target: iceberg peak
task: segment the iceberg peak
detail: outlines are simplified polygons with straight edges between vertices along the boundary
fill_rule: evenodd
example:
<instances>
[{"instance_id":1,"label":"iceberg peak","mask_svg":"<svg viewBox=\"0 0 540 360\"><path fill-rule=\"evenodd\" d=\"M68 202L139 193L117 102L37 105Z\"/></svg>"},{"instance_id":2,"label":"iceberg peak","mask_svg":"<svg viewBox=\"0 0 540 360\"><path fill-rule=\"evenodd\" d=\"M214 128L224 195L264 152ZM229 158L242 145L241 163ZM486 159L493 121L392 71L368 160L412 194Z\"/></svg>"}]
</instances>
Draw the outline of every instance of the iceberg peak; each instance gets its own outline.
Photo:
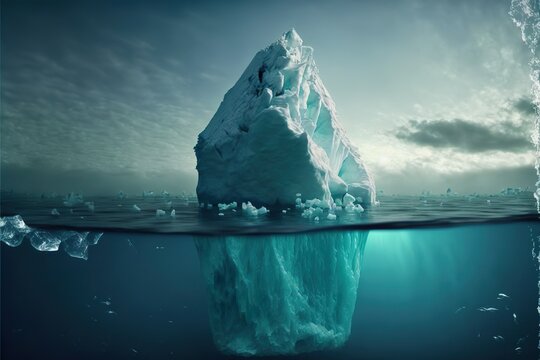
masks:
<instances>
[{"instance_id":1,"label":"iceberg peak","mask_svg":"<svg viewBox=\"0 0 540 360\"><path fill-rule=\"evenodd\" d=\"M302 193L307 198L318 198L328 202L342 197L348 192L366 204L375 202L375 185L356 148L347 137L339 122L334 102L322 81L313 57L313 48L303 45L303 41L294 28L285 33L275 42L257 53L237 82L225 95L223 101L205 129L200 133L195 148L199 176L197 191L199 201L209 203L252 202L257 205L294 204L296 193Z\"/></svg>"},{"instance_id":2,"label":"iceberg peak","mask_svg":"<svg viewBox=\"0 0 540 360\"><path fill-rule=\"evenodd\" d=\"M283 43L286 48L297 48L302 46L303 42L302 38L299 35L294 28L290 29L290 30L283 34L281 39Z\"/></svg>"}]
</instances>

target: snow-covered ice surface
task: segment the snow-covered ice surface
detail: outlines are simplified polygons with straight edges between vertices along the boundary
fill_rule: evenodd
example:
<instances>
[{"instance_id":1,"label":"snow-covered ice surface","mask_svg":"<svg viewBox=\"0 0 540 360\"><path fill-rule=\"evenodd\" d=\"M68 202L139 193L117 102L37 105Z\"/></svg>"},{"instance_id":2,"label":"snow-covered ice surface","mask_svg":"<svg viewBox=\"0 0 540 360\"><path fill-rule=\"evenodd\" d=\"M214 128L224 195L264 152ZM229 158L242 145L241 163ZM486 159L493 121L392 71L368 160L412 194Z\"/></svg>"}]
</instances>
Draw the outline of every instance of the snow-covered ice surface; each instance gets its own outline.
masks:
<instances>
[{"instance_id":1,"label":"snow-covered ice surface","mask_svg":"<svg viewBox=\"0 0 540 360\"><path fill-rule=\"evenodd\" d=\"M375 186L357 150L349 140L339 123L335 104L320 78L318 69L313 58L313 49L305 45L294 29L284 34L278 41L258 52L238 81L226 94L216 113L199 137L195 149L199 178L197 194L201 202L209 203L252 202L256 205L293 204L296 193L301 193L307 198L318 198L329 203L349 192L364 204L375 203Z\"/></svg>"}]
</instances>

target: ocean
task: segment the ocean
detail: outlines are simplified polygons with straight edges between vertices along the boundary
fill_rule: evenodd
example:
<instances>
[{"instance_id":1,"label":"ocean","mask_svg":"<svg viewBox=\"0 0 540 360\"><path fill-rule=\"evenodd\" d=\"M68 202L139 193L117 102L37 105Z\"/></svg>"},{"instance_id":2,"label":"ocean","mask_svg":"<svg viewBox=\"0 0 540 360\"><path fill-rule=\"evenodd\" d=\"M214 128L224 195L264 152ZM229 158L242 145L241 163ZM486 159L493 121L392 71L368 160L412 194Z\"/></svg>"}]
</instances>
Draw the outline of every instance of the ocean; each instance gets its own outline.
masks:
<instances>
[{"instance_id":1,"label":"ocean","mask_svg":"<svg viewBox=\"0 0 540 360\"><path fill-rule=\"evenodd\" d=\"M71 231L103 232L96 245L88 246L86 260L58 251L36 251L27 236L19 246L1 245L1 359L198 359L245 358L249 353L229 349L267 349L258 358L282 358L268 349L286 349L288 339L295 342L287 355L292 359L538 359L539 321L539 275L538 260L540 229L535 200L529 192L495 196L467 195L379 196L380 204L359 214L342 214L337 221L303 218L301 209L273 208L268 215L247 218L239 206L237 211L202 208L188 196L105 197L88 199L66 207L63 197L4 194L1 211L4 218L18 213L31 228L57 235ZM331 337L342 331L336 346L317 346L326 340L297 325L303 322L313 325L316 318L330 328ZM359 265L359 277L348 267L350 263ZM348 253L355 252L352 262L341 261ZM220 263L216 256L230 257L230 263ZM351 275L340 274L344 262ZM167 215L156 216L156 210L163 208ZM275 335L286 328L285 337ZM50 215L54 207L61 215ZM267 328L269 333L252 333ZM297 305L300 298L309 304ZM301 314L299 309L314 311ZM177 215L169 216L173 207Z\"/></svg>"}]
</instances>

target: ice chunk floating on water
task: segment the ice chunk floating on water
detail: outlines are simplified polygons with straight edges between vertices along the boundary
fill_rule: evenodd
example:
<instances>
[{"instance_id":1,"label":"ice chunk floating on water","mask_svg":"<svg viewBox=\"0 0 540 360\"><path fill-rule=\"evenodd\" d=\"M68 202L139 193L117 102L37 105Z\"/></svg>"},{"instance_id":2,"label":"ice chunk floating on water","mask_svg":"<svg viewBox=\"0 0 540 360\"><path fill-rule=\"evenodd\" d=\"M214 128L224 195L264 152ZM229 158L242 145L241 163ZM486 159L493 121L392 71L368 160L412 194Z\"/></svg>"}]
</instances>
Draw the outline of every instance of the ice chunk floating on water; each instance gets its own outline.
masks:
<instances>
[{"instance_id":1,"label":"ice chunk floating on water","mask_svg":"<svg viewBox=\"0 0 540 360\"><path fill-rule=\"evenodd\" d=\"M200 202L223 203L251 201L257 205L293 204L296 193L301 193L306 198L316 198L331 202L333 198L339 198L349 191L366 205L375 202L375 186L357 150L351 143L339 123L334 103L318 74L318 70L313 59L313 49L302 45L303 41L294 30L290 30L276 42L258 52L238 81L226 94L222 103L205 129L199 136L195 151L197 158L198 181L197 194Z\"/></svg>"},{"instance_id":2,"label":"ice chunk floating on water","mask_svg":"<svg viewBox=\"0 0 540 360\"><path fill-rule=\"evenodd\" d=\"M338 347L346 341L350 332L352 317L356 301L362 256L368 231L307 233L305 234L254 236L199 237L195 239L203 275L206 281L209 295L209 315L215 343L223 352L244 355L261 355L292 354Z\"/></svg>"},{"instance_id":3,"label":"ice chunk floating on water","mask_svg":"<svg viewBox=\"0 0 540 360\"><path fill-rule=\"evenodd\" d=\"M12 247L19 246L22 242L24 238L31 230L24 222L21 216L17 215L16 216L0 218L0 241L1 241Z\"/></svg>"},{"instance_id":4,"label":"ice chunk floating on water","mask_svg":"<svg viewBox=\"0 0 540 360\"><path fill-rule=\"evenodd\" d=\"M87 260L88 256L88 246L92 245L96 245L103 234L101 233L96 233L69 231L50 231L34 229L27 226L19 215L0 218L0 240L10 246L15 247L20 245L25 237L29 240L31 244L36 250L43 251L57 251L62 243L64 249L70 256Z\"/></svg>"}]
</instances>

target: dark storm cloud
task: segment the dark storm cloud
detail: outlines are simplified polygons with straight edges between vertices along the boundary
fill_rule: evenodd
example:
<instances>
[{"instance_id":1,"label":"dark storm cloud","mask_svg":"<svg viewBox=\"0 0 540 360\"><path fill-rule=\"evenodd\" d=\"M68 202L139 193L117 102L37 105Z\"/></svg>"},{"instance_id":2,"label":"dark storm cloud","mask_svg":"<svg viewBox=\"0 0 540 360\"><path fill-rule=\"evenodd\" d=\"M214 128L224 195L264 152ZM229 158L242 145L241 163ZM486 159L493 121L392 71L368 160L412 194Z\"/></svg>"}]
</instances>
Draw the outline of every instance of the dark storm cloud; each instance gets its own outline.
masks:
<instances>
[{"instance_id":1,"label":"dark storm cloud","mask_svg":"<svg viewBox=\"0 0 540 360\"><path fill-rule=\"evenodd\" d=\"M468 121L460 119L448 120L419 121L415 120L410 120L408 124L397 129L394 135L399 139L421 146L427 146L435 148L451 148L462 152L477 153L491 151L518 152L523 152L531 148L531 144L525 130L522 126L516 126L509 122L503 122L495 126Z\"/></svg>"},{"instance_id":2,"label":"dark storm cloud","mask_svg":"<svg viewBox=\"0 0 540 360\"><path fill-rule=\"evenodd\" d=\"M531 100L532 99L526 98L521 98L514 102L513 107L516 110L520 113L524 114L525 115L531 115L535 114L536 110L536 107Z\"/></svg>"}]
</instances>

